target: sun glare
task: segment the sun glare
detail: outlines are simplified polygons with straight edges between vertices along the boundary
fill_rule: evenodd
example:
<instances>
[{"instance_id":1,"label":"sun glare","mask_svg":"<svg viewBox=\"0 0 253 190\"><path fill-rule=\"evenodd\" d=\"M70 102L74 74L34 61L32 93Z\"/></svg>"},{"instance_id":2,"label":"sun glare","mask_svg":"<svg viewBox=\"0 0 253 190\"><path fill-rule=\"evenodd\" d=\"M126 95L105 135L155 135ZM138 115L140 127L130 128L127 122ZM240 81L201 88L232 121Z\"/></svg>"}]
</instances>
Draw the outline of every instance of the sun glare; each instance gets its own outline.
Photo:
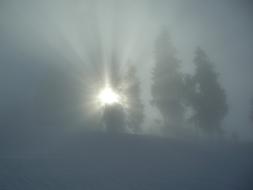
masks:
<instances>
[{"instance_id":1,"label":"sun glare","mask_svg":"<svg viewBox=\"0 0 253 190\"><path fill-rule=\"evenodd\" d=\"M111 105L117 103L121 102L120 101L120 96L109 87L106 87L102 90L101 91L98 96L98 99L102 106L103 105Z\"/></svg>"}]
</instances>

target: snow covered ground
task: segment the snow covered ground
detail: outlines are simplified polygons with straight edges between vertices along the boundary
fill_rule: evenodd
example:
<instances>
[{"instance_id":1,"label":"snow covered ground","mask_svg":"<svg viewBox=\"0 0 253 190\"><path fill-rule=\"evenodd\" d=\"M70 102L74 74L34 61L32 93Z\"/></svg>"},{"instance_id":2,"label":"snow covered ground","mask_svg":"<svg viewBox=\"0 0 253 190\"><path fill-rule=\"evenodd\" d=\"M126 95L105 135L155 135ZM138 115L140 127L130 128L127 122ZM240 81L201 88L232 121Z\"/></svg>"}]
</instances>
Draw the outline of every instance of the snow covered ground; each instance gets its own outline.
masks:
<instances>
[{"instance_id":1,"label":"snow covered ground","mask_svg":"<svg viewBox=\"0 0 253 190\"><path fill-rule=\"evenodd\" d=\"M253 190L253 147L251 143L246 144L218 143L213 144L209 142L180 141L155 137L128 135L114 135L99 133L88 133L78 135L60 140L51 145L45 145L35 150L24 153L20 150L19 153L1 154L0 161L0 190L112 190Z\"/></svg>"}]
</instances>

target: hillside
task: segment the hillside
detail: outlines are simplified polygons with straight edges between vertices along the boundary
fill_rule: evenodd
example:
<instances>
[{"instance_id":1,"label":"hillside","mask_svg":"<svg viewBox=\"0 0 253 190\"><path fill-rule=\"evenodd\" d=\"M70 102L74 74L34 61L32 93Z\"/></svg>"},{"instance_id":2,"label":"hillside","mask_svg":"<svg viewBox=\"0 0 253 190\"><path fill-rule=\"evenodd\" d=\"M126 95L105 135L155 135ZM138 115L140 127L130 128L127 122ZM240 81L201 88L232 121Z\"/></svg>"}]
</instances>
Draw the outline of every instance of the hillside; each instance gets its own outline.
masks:
<instances>
[{"instance_id":1,"label":"hillside","mask_svg":"<svg viewBox=\"0 0 253 190\"><path fill-rule=\"evenodd\" d=\"M253 189L253 153L252 144L240 144L218 143L214 144L206 142L180 141L162 138L146 136L125 135L121 134L117 135L98 133L86 133L63 138L55 142L54 145L48 144L26 152L13 153L9 154L2 154L0 158L0 190L14 190L18 189L31 190L39 189L44 190L121 190L166 190L170 189L179 190L233 190L242 189L244 190Z\"/></svg>"}]
</instances>

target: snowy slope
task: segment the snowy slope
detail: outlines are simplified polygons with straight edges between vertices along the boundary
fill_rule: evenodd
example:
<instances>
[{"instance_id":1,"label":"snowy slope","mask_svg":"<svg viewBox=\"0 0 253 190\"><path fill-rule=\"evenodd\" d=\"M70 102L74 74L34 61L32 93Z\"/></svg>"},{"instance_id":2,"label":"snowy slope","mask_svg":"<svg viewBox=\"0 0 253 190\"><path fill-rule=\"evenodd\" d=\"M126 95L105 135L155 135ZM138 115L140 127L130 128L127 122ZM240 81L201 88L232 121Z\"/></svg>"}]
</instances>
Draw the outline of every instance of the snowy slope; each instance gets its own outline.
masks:
<instances>
[{"instance_id":1,"label":"snowy slope","mask_svg":"<svg viewBox=\"0 0 253 190\"><path fill-rule=\"evenodd\" d=\"M35 147L38 149L24 153L20 153L2 154L0 158L0 190L66 190L143 190L199 190L248 190L253 189L253 153L252 144L237 144L219 143L213 144L205 142L181 141L144 136L124 135L114 135L99 133L87 133L61 139L53 144ZM37 150L41 148L42 152Z\"/></svg>"}]
</instances>

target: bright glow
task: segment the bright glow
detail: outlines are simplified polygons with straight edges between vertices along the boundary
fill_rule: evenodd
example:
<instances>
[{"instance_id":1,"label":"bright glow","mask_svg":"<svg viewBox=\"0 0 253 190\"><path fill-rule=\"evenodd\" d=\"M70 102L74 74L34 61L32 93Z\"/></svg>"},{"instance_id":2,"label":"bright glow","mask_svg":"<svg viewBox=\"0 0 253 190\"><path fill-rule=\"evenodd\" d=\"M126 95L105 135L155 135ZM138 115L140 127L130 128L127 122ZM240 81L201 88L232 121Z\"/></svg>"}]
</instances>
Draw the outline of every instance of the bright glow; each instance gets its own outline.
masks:
<instances>
[{"instance_id":1,"label":"bright glow","mask_svg":"<svg viewBox=\"0 0 253 190\"><path fill-rule=\"evenodd\" d=\"M99 93L98 98L99 102L103 105L111 105L116 103L120 103L120 96L116 93L109 87L106 87Z\"/></svg>"}]
</instances>

